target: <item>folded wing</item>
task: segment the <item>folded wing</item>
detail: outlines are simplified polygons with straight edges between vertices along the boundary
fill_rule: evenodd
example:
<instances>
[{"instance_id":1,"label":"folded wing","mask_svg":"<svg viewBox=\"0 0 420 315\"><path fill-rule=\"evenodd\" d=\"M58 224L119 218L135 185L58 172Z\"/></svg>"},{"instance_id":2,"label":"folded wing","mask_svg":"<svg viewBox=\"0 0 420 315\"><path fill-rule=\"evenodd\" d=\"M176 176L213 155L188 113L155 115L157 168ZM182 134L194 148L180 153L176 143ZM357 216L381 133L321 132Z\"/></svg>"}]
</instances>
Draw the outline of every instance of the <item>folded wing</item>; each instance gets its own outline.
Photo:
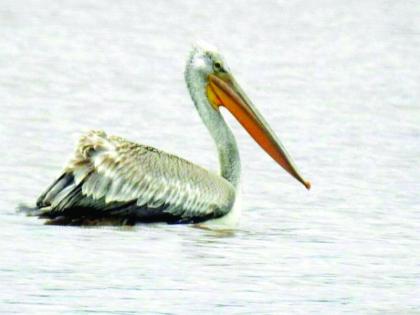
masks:
<instances>
[{"instance_id":1,"label":"folded wing","mask_svg":"<svg viewBox=\"0 0 420 315\"><path fill-rule=\"evenodd\" d=\"M222 216L230 210L234 202L235 194L233 186L223 178L185 160L150 147L136 144L115 136L108 136L102 131L91 131L80 138L74 157L67 166L61 176L38 198L37 205L43 216L51 219L50 223L65 224L88 224L102 219L130 224L141 222L164 221L170 223L181 223L198 222Z\"/></svg>"}]
</instances>

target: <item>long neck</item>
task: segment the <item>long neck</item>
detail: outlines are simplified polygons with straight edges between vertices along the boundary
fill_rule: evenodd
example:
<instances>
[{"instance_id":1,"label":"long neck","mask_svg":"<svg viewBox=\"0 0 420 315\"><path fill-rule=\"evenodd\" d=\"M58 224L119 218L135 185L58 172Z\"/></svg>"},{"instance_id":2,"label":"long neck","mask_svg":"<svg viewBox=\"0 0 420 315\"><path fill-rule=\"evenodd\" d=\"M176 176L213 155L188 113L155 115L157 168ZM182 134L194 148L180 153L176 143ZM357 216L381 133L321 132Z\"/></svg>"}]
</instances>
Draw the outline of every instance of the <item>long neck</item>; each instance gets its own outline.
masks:
<instances>
[{"instance_id":1,"label":"long neck","mask_svg":"<svg viewBox=\"0 0 420 315\"><path fill-rule=\"evenodd\" d=\"M188 88L200 116L212 136L217 147L221 172L221 176L228 180L235 188L238 186L240 178L240 160L238 148L234 136L219 111L214 109L209 102L205 90L206 83L204 79L194 72L194 69L187 69L185 75Z\"/></svg>"}]
</instances>

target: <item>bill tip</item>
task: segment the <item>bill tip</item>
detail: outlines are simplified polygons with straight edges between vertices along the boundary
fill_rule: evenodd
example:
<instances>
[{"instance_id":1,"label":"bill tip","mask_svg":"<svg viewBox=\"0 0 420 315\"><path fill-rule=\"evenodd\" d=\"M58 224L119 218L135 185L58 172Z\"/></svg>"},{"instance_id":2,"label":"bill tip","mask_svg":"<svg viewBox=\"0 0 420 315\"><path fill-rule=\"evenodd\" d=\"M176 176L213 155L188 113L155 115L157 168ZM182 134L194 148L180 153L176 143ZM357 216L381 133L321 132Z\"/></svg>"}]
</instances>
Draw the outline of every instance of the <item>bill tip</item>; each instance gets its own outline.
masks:
<instances>
[{"instance_id":1,"label":"bill tip","mask_svg":"<svg viewBox=\"0 0 420 315\"><path fill-rule=\"evenodd\" d=\"M311 183L308 181L304 181L304 184L308 191L309 190L311 189Z\"/></svg>"}]
</instances>

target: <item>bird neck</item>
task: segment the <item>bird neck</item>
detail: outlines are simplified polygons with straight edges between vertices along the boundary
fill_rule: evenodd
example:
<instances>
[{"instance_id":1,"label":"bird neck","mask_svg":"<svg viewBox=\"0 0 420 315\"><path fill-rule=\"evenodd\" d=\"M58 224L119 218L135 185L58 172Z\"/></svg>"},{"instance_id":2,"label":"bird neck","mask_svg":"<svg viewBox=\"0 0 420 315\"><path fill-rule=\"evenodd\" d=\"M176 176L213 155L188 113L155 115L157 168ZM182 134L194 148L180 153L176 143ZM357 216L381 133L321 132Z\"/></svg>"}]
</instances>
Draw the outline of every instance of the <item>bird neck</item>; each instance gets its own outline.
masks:
<instances>
[{"instance_id":1,"label":"bird neck","mask_svg":"<svg viewBox=\"0 0 420 315\"><path fill-rule=\"evenodd\" d=\"M236 188L239 184L241 167L240 162L239 152L236 141L232 132L226 123L219 110L215 110L209 102L206 93L205 88L207 84L206 80L198 74L194 73L193 69L187 69L185 75L188 88L192 99L202 120L206 126L214 141L218 150L221 176L227 180Z\"/></svg>"}]
</instances>

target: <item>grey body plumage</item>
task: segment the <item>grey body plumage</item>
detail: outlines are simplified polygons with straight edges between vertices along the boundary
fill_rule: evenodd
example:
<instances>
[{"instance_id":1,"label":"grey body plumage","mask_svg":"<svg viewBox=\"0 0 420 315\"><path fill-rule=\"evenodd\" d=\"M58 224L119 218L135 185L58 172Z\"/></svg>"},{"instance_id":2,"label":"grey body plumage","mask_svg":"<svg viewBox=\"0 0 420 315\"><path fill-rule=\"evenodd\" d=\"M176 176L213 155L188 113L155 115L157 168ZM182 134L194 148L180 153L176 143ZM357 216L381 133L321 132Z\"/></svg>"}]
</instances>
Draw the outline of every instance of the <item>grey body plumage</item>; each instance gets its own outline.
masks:
<instances>
[{"instance_id":1,"label":"grey body plumage","mask_svg":"<svg viewBox=\"0 0 420 315\"><path fill-rule=\"evenodd\" d=\"M108 136L102 131L91 131L81 137L74 156L65 169L63 174L38 198L37 205L41 211L41 216L51 219L50 223L63 224L95 224L105 222L132 224L139 222L147 222L162 221L170 223L195 223L223 216L230 210L235 198L235 190L227 180L181 158L150 147L134 143L115 136Z\"/></svg>"}]
</instances>

